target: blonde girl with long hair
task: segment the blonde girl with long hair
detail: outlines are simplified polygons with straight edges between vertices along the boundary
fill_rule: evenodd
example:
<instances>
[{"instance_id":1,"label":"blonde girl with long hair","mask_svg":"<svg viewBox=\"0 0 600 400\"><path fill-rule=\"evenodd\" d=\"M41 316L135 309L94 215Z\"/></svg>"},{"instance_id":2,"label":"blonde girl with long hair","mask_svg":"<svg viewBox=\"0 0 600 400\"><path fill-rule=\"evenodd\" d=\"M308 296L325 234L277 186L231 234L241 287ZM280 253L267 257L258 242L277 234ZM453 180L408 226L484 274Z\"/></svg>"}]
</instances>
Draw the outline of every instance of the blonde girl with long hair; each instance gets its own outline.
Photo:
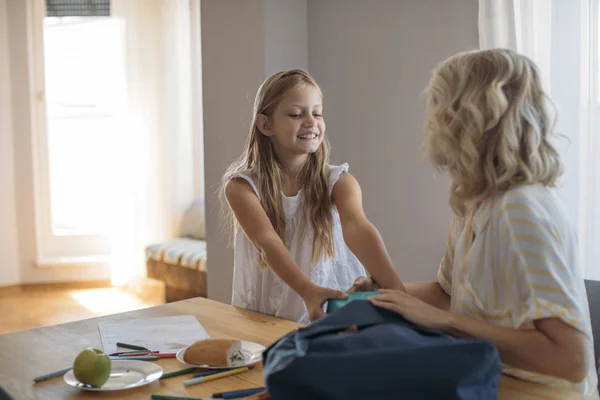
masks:
<instances>
[{"instance_id":1,"label":"blonde girl with long hair","mask_svg":"<svg viewBox=\"0 0 600 400\"><path fill-rule=\"evenodd\" d=\"M508 50L496 49L458 54L443 62L435 71L427 89L429 103L426 146L430 160L438 168L449 171L451 180L450 203L454 216L437 282L405 283L406 291L388 291L371 298L372 304L397 312L412 322L459 336L489 340L497 346L503 362L503 372L516 378L587 394L597 394L597 378L593 357L593 341L586 292L577 258L576 235L567 215L553 190L561 173L559 155L550 141L554 125L550 105L542 89L537 68L528 58ZM364 289L368 281L363 279L356 284Z\"/></svg>"},{"instance_id":2,"label":"blonde girl with long hair","mask_svg":"<svg viewBox=\"0 0 600 400\"><path fill-rule=\"evenodd\" d=\"M224 176L223 185L224 195L233 215L234 229L234 271L232 305L305 323L323 316L323 305L328 298L344 298L356 278L368 272L381 287L403 289L402 283L394 270L393 264L377 231L363 213L360 185L348 171L348 165L329 165L329 145L326 137L321 90L312 77L302 70L290 70L274 74L261 85L255 98L253 116L247 143L241 157L232 164Z\"/></svg>"}]
</instances>

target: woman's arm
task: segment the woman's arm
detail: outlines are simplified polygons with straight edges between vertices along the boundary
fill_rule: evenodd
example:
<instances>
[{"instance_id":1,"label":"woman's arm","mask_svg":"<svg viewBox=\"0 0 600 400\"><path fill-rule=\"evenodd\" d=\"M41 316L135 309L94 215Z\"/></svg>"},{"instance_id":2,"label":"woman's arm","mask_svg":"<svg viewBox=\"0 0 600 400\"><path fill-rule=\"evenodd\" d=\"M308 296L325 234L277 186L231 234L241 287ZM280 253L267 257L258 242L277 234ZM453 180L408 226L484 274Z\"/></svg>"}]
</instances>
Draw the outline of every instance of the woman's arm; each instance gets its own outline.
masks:
<instances>
[{"instance_id":1,"label":"woman's arm","mask_svg":"<svg viewBox=\"0 0 600 400\"><path fill-rule=\"evenodd\" d=\"M321 307L328 298L343 298L347 296L343 292L317 286L311 282L296 263L285 245L274 229L259 200L248 183L241 179L232 179L226 187L226 199L242 229L250 241L265 258L268 265L283 281L305 300L311 321L324 315Z\"/></svg>"},{"instance_id":2,"label":"woman's arm","mask_svg":"<svg viewBox=\"0 0 600 400\"><path fill-rule=\"evenodd\" d=\"M444 310L450 310L450 296L445 292L437 281L424 281L422 282L409 282L405 283L406 292L411 295L431 305Z\"/></svg>"},{"instance_id":3,"label":"woman's arm","mask_svg":"<svg viewBox=\"0 0 600 400\"><path fill-rule=\"evenodd\" d=\"M444 331L452 335L487 340L493 343L498 349L503 361L513 367L554 376L574 382L580 382L587 375L588 357L593 354L589 341L584 334L557 318L542 319L534 321L535 329L518 329L510 327L502 327L437 308L401 291L384 291L380 294L369 299L375 305L396 312L415 324Z\"/></svg>"},{"instance_id":4,"label":"woman's arm","mask_svg":"<svg viewBox=\"0 0 600 400\"><path fill-rule=\"evenodd\" d=\"M446 331L456 336L485 339L495 344L499 351L503 361L514 367L559 377L576 383L580 382L587 376L588 358L593 352L585 335L558 318L548 318L534 321L535 329L518 329L498 326L458 314L453 314Z\"/></svg>"},{"instance_id":5,"label":"woman's arm","mask_svg":"<svg viewBox=\"0 0 600 400\"><path fill-rule=\"evenodd\" d=\"M344 240L349 248L364 266L378 286L391 289L405 290L403 284L394 269L393 264L378 231L370 222L365 215L362 204L362 196L360 187L356 179L348 173L343 173L333 188L332 199L340 215Z\"/></svg>"}]
</instances>

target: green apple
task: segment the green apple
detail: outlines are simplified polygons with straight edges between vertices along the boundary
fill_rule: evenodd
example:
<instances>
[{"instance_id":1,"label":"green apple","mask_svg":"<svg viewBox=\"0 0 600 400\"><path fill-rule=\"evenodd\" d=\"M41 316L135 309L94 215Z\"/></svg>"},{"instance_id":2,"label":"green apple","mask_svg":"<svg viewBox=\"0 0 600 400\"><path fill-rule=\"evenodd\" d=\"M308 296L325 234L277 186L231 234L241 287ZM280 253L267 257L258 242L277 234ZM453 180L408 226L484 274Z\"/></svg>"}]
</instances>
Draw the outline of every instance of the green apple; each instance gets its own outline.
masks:
<instances>
[{"instance_id":1,"label":"green apple","mask_svg":"<svg viewBox=\"0 0 600 400\"><path fill-rule=\"evenodd\" d=\"M111 370L111 361L108 355L99 349L89 348L82 351L76 358L73 365L73 370L75 378L81 383L88 384L94 387L101 387L109 378Z\"/></svg>"}]
</instances>

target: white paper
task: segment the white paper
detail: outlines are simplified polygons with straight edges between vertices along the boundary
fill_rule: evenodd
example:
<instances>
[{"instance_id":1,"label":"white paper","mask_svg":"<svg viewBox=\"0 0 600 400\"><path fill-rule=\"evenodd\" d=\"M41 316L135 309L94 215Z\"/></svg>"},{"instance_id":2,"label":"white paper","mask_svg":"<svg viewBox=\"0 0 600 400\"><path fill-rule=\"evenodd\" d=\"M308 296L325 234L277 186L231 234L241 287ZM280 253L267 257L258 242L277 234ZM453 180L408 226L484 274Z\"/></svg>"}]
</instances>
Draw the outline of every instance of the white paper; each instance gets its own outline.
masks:
<instances>
[{"instance_id":1,"label":"white paper","mask_svg":"<svg viewBox=\"0 0 600 400\"><path fill-rule=\"evenodd\" d=\"M116 343L121 342L141 346L151 350L163 353L173 353L199 340L210 337L194 315L190 315L137 319L119 322L99 323L98 326L104 351L109 354L122 351L129 351L129 349L117 347Z\"/></svg>"}]
</instances>

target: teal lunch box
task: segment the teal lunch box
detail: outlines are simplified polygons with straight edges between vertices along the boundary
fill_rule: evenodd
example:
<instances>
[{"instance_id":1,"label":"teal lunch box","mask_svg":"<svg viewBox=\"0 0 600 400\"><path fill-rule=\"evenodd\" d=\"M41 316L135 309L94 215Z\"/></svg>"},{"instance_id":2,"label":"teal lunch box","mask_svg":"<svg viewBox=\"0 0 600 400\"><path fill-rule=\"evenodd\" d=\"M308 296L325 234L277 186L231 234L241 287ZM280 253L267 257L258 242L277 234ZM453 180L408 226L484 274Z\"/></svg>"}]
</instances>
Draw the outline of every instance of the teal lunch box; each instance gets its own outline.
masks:
<instances>
[{"instance_id":1,"label":"teal lunch box","mask_svg":"<svg viewBox=\"0 0 600 400\"><path fill-rule=\"evenodd\" d=\"M369 292L354 292L348 293L349 297L345 299L328 299L327 304L326 313L328 314L333 312L344 306L350 302L356 300L366 300L370 297L379 294L379 292L371 291Z\"/></svg>"}]
</instances>

